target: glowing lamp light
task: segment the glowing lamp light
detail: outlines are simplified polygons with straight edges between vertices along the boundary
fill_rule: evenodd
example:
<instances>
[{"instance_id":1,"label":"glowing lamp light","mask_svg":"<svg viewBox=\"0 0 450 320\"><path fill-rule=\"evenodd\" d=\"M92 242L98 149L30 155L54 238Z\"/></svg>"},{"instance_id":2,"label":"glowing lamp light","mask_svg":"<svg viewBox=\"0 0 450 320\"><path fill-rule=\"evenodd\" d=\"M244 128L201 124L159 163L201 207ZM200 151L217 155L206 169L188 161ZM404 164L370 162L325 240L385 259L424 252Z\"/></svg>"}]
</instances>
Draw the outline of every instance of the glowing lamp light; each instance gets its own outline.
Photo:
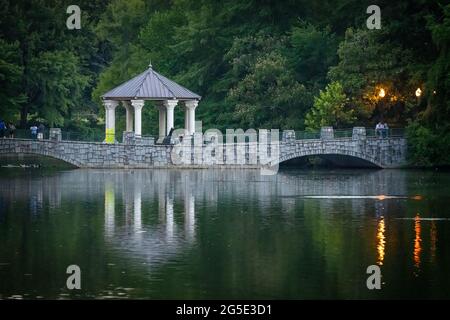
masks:
<instances>
[{"instance_id":1,"label":"glowing lamp light","mask_svg":"<svg viewBox=\"0 0 450 320\"><path fill-rule=\"evenodd\" d=\"M417 88L417 90L415 92L416 97L420 97L422 93L422 90L419 88Z\"/></svg>"},{"instance_id":2,"label":"glowing lamp light","mask_svg":"<svg viewBox=\"0 0 450 320\"><path fill-rule=\"evenodd\" d=\"M384 98L386 94L385 90L382 88L379 90L378 96L381 98Z\"/></svg>"}]
</instances>

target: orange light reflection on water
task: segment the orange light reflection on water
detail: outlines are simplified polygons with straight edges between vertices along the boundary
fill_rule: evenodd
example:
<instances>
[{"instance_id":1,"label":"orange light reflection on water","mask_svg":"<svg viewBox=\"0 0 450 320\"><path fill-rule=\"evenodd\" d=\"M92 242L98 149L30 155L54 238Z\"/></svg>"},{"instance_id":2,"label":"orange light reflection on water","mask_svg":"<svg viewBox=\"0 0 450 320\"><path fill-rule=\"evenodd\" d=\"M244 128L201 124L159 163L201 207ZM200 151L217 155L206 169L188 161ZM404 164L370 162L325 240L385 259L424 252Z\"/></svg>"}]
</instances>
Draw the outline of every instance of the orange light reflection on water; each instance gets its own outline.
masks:
<instances>
[{"instance_id":1,"label":"orange light reflection on water","mask_svg":"<svg viewBox=\"0 0 450 320\"><path fill-rule=\"evenodd\" d=\"M422 243L421 245L422 240L421 235L421 223L419 214L417 214L414 220L414 228L415 234L414 247L413 254L414 262L414 266L418 269L420 269L421 257L420 257L422 249Z\"/></svg>"},{"instance_id":2,"label":"orange light reflection on water","mask_svg":"<svg viewBox=\"0 0 450 320\"><path fill-rule=\"evenodd\" d=\"M381 266L383 263L385 255L385 242L386 244L385 237L385 221L383 216L382 215L379 221L378 220L377 235L377 247L378 259L377 264Z\"/></svg>"}]
</instances>

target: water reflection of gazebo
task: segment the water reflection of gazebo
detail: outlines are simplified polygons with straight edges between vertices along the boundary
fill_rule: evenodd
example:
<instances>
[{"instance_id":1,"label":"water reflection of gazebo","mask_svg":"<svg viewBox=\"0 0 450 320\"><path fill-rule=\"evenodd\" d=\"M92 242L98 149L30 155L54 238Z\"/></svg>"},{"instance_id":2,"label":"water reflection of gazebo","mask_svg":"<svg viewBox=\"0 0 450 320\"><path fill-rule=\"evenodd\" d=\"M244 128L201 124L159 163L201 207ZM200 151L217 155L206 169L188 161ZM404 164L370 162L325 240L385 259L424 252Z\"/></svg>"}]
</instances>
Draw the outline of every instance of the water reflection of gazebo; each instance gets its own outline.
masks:
<instances>
[{"instance_id":1,"label":"water reflection of gazebo","mask_svg":"<svg viewBox=\"0 0 450 320\"><path fill-rule=\"evenodd\" d=\"M195 131L195 110L201 97L195 93L154 71L150 64L147 70L104 94L102 97L105 108L105 143L115 143L115 109L120 101L126 110L126 132L134 132L135 137L140 137L142 132L141 113L145 100L155 101L159 112L159 140L161 141L170 131L174 126L174 110L180 101L183 102L185 110L185 126L186 134L191 136Z\"/></svg>"}]
</instances>

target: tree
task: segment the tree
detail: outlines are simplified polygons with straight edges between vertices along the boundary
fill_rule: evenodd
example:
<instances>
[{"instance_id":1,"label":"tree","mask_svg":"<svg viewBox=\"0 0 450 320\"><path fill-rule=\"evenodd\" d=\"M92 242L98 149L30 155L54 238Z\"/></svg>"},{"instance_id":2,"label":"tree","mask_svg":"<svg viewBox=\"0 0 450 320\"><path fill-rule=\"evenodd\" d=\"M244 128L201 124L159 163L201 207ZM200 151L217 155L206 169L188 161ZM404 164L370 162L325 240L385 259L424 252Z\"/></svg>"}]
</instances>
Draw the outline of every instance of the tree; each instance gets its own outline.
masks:
<instances>
[{"instance_id":1,"label":"tree","mask_svg":"<svg viewBox=\"0 0 450 320\"><path fill-rule=\"evenodd\" d=\"M320 91L319 96L314 99L314 107L306 114L305 125L308 130L315 130L325 126L332 126L336 128L341 128L345 126L352 125L356 119L354 110L348 108L348 100L344 92L342 84L338 82L333 82L326 86L325 91Z\"/></svg>"},{"instance_id":2,"label":"tree","mask_svg":"<svg viewBox=\"0 0 450 320\"><path fill-rule=\"evenodd\" d=\"M29 97L31 105L30 111L34 113L33 117L42 119L51 126L56 125L64 125L64 118L70 114L69 111L77 106L77 101L80 101L84 89L88 83L88 77L81 74L80 71L77 57L70 52L64 51L54 51L52 52L44 52L38 56L32 59L29 67L30 71L30 81L33 94Z\"/></svg>"},{"instance_id":3,"label":"tree","mask_svg":"<svg viewBox=\"0 0 450 320\"><path fill-rule=\"evenodd\" d=\"M173 74L177 61L171 57L176 57L177 53L174 47L175 40L174 39L177 28L185 24L185 16L175 8L171 10L159 11L154 13L149 19L146 25L144 25L140 31L138 42L139 45L147 55L149 59L153 62L158 71L169 75Z\"/></svg>"},{"instance_id":4,"label":"tree","mask_svg":"<svg viewBox=\"0 0 450 320\"><path fill-rule=\"evenodd\" d=\"M295 71L297 80L305 84L315 87L323 88L327 80L327 74L329 67L335 65L337 61L337 55L336 53L338 42L335 35L331 33L330 29L326 28L322 30L311 24L304 23L299 26L293 27L289 37L290 43L288 50L288 57L289 63Z\"/></svg>"},{"instance_id":5,"label":"tree","mask_svg":"<svg viewBox=\"0 0 450 320\"><path fill-rule=\"evenodd\" d=\"M404 48L399 44L392 43L386 39L384 31L380 30L356 30L350 27L346 32L344 41L340 44L338 49L339 63L329 69L329 78L342 84L345 91L348 95L358 118L367 123L380 117L389 118L390 123L405 124L409 109L416 105L416 99L414 92L418 82L412 71L412 56L408 49ZM378 93L383 88L387 95L381 99Z\"/></svg>"},{"instance_id":6,"label":"tree","mask_svg":"<svg viewBox=\"0 0 450 320\"><path fill-rule=\"evenodd\" d=\"M99 76L99 80L92 94L92 98L100 105L101 103L100 96L113 87L127 80L131 77L142 71L149 63L149 59L146 59L145 54L137 44L139 32L146 22L150 13L150 8L152 3L147 3L142 0L131 0L127 1L119 0L114 0L107 7L96 27L96 33L99 38L109 42L114 53L110 62L109 66L105 68Z\"/></svg>"},{"instance_id":7,"label":"tree","mask_svg":"<svg viewBox=\"0 0 450 320\"><path fill-rule=\"evenodd\" d=\"M43 100L39 101L42 91L40 86L44 77L48 77L46 84L50 86L60 86L67 82L60 83L50 81L51 75L44 72L41 79L36 83L40 75L36 74L46 62L40 59L50 58L50 53L54 54L53 58L62 53L71 53L71 57L76 57L76 73L89 78L89 83L83 86L81 96L77 93L72 95L72 100L66 113L74 111L89 111L94 114L94 107L90 97L90 92L100 70L108 58L108 53L104 46L105 42L100 41L93 32L93 26L98 21L98 17L104 8L106 0L95 1L81 0L77 3L82 9L82 29L74 31L68 30L65 26L67 15L65 10L69 3L64 0L45 1L39 0L0 0L0 37L10 44L17 43L14 63L22 69L20 79L16 81L14 77L10 76L8 83L0 88L0 94L6 94L9 99L21 97L21 103L17 104L8 102L9 107L16 105L9 114L12 119L17 120L20 116L20 126L26 127L28 120L43 116L42 109ZM60 113L51 110L54 106L47 106L45 113ZM49 88L48 92L54 92L61 91L61 88ZM57 72L56 66L48 65L48 70L52 69ZM18 86L17 90L10 90L13 84ZM71 106L76 106L76 110L70 110ZM66 88L66 90L73 90L73 88ZM47 121L43 117L41 121ZM69 58L70 64L73 60Z\"/></svg>"},{"instance_id":8,"label":"tree","mask_svg":"<svg viewBox=\"0 0 450 320\"><path fill-rule=\"evenodd\" d=\"M23 73L23 68L20 64L19 46L18 42L10 43L0 39L0 89L1 87L0 96L0 119L8 121L13 121L17 120L21 104L25 102L26 96L21 91L21 80Z\"/></svg>"},{"instance_id":9,"label":"tree","mask_svg":"<svg viewBox=\"0 0 450 320\"><path fill-rule=\"evenodd\" d=\"M438 51L437 56L431 65L428 74L427 88L428 108L425 113L427 120L437 126L447 123L450 118L450 87L450 4L442 8L443 13L443 17L439 20L430 16L427 28L431 31L433 43Z\"/></svg>"},{"instance_id":10,"label":"tree","mask_svg":"<svg viewBox=\"0 0 450 320\"><path fill-rule=\"evenodd\" d=\"M431 64L429 69L424 100L427 104L426 109L413 121L409 125L407 130L410 159L414 164L425 166L448 166L450 163L450 93L448 89L450 85L450 5L441 8L443 13L442 18L438 19L432 16L428 16L428 28L431 32L433 43L435 45L437 53L435 59Z\"/></svg>"},{"instance_id":11,"label":"tree","mask_svg":"<svg viewBox=\"0 0 450 320\"><path fill-rule=\"evenodd\" d=\"M439 129L431 128L422 124L418 121L413 121L407 128L408 147L409 159L412 164L423 166L444 166L450 164L450 127L448 124L444 127L439 127Z\"/></svg>"},{"instance_id":12,"label":"tree","mask_svg":"<svg viewBox=\"0 0 450 320\"><path fill-rule=\"evenodd\" d=\"M234 87L230 89L228 98L230 102L235 104L234 117L240 121L241 126L256 128L262 127L273 128L295 128L300 129L302 116L306 109L307 99L308 95L305 87L296 81L291 73L287 71L287 64L286 59L279 54L275 53L269 53L257 59L255 64L252 65L247 75Z\"/></svg>"}]
</instances>

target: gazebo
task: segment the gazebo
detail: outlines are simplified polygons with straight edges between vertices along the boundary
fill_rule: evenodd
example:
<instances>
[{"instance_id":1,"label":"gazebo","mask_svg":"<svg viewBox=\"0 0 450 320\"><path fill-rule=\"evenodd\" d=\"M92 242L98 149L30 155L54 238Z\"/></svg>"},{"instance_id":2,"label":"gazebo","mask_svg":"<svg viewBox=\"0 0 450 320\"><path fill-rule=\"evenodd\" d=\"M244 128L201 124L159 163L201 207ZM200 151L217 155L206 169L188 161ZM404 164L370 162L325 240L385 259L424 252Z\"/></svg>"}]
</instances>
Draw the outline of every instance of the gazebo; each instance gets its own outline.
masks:
<instances>
[{"instance_id":1,"label":"gazebo","mask_svg":"<svg viewBox=\"0 0 450 320\"><path fill-rule=\"evenodd\" d=\"M121 101L126 110L126 132L133 132L133 112L134 114L134 131L135 137L140 137L142 132L141 113L145 100L157 101L156 105L159 111L159 138L161 139L168 135L171 129L174 128L174 110L180 100L183 102L185 110L185 127L186 135L192 135L195 131L195 110L201 97L198 95L153 70L151 63L147 70L115 88L106 93L102 97L106 115L105 122L105 143L115 143L115 109Z\"/></svg>"}]
</instances>

